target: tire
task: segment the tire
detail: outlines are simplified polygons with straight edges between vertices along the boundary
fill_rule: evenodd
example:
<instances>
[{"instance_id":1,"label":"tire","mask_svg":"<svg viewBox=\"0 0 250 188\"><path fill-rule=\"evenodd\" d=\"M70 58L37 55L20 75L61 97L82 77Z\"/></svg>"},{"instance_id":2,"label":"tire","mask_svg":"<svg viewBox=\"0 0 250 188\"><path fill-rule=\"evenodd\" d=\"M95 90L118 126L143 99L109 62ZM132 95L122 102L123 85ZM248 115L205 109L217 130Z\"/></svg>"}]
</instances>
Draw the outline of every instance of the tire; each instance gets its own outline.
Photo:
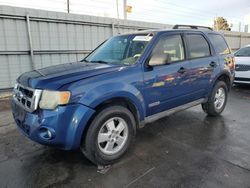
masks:
<instances>
[{"instance_id":1,"label":"tire","mask_svg":"<svg viewBox=\"0 0 250 188\"><path fill-rule=\"evenodd\" d=\"M81 145L81 149L85 156L91 161L97 165L107 165L111 164L115 162L122 157L125 153L134 139L136 134L136 126L135 119L132 113L126 108L122 106L109 106L100 110L91 123L88 130L84 141Z\"/></svg>"},{"instance_id":2,"label":"tire","mask_svg":"<svg viewBox=\"0 0 250 188\"><path fill-rule=\"evenodd\" d=\"M218 116L222 113L225 108L227 102L228 94L228 89L226 83L222 81L218 81L214 86L214 87L211 94L208 99L207 103L202 104L202 108L208 115L213 116ZM219 94L221 91L221 95ZM223 98L223 94L224 92L224 96ZM217 97L220 96L220 98Z\"/></svg>"}]
</instances>

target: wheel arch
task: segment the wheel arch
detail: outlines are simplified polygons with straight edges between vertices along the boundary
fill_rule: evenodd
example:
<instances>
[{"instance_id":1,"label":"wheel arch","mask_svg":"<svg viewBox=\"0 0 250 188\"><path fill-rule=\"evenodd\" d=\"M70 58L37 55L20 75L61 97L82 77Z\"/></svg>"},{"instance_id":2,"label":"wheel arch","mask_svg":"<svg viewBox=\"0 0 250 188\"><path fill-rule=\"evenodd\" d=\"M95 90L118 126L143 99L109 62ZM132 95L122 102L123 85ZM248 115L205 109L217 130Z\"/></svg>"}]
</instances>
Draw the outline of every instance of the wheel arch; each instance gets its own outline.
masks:
<instances>
[{"instance_id":1,"label":"wheel arch","mask_svg":"<svg viewBox=\"0 0 250 188\"><path fill-rule=\"evenodd\" d=\"M139 128L140 122L141 122L141 118L144 118L140 112L140 110L133 100L132 100L129 98L120 96L118 97L114 97L108 98L97 104L94 108L95 112L89 120L83 132L82 131L81 141L81 145L86 145L82 142L84 142L89 128L92 122L98 113L103 109L109 106L113 105L117 105L125 107L132 113L135 119L136 125L135 129Z\"/></svg>"},{"instance_id":2,"label":"wheel arch","mask_svg":"<svg viewBox=\"0 0 250 188\"><path fill-rule=\"evenodd\" d=\"M101 109L102 109L108 106L113 105L118 105L126 107L133 115L135 117L136 123L139 123L140 121L141 116L138 108L134 102L130 99L125 97L112 97L112 98L105 100L100 103L94 108L97 114Z\"/></svg>"},{"instance_id":3,"label":"wheel arch","mask_svg":"<svg viewBox=\"0 0 250 188\"><path fill-rule=\"evenodd\" d=\"M230 73L229 73L225 71L226 72L223 72L217 76L213 84L213 88L214 87L217 81L224 81L226 84L229 92L231 89L231 87L232 85Z\"/></svg>"}]
</instances>

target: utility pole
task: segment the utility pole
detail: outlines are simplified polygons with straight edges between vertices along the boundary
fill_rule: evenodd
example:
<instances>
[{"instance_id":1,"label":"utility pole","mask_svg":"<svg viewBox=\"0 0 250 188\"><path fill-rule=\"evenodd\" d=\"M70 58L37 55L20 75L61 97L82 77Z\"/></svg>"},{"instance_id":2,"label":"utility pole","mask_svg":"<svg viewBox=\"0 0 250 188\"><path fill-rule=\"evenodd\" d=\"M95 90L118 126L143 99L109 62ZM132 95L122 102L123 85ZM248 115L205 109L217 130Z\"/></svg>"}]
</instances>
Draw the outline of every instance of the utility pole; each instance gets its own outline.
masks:
<instances>
[{"instance_id":1,"label":"utility pole","mask_svg":"<svg viewBox=\"0 0 250 188\"><path fill-rule=\"evenodd\" d=\"M70 9L69 2L71 0L67 0L67 13L70 13Z\"/></svg>"},{"instance_id":2,"label":"utility pole","mask_svg":"<svg viewBox=\"0 0 250 188\"><path fill-rule=\"evenodd\" d=\"M120 34L120 24L119 21L120 23L119 12L119 5L118 0L116 0L117 16L117 22L118 30L118 34Z\"/></svg>"},{"instance_id":3,"label":"utility pole","mask_svg":"<svg viewBox=\"0 0 250 188\"><path fill-rule=\"evenodd\" d=\"M119 21L119 5L118 0L116 0L116 4L117 14L117 18Z\"/></svg>"},{"instance_id":4,"label":"utility pole","mask_svg":"<svg viewBox=\"0 0 250 188\"><path fill-rule=\"evenodd\" d=\"M217 32L218 30L218 24L217 20L218 16L217 13L214 19L215 29Z\"/></svg>"},{"instance_id":5,"label":"utility pole","mask_svg":"<svg viewBox=\"0 0 250 188\"><path fill-rule=\"evenodd\" d=\"M123 0L123 4L124 16L124 20L127 20L127 0Z\"/></svg>"},{"instance_id":6,"label":"utility pole","mask_svg":"<svg viewBox=\"0 0 250 188\"><path fill-rule=\"evenodd\" d=\"M217 16L216 18L215 16L214 21L215 30L218 31Z\"/></svg>"}]
</instances>

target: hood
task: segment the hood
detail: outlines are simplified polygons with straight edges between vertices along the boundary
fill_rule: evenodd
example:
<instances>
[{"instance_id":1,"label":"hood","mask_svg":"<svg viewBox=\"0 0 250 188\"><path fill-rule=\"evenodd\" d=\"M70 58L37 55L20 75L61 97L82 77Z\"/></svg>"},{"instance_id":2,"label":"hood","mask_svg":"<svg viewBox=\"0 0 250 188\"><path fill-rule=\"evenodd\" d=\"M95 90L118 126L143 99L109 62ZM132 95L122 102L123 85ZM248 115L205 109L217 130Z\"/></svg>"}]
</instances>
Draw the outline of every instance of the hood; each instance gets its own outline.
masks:
<instances>
[{"instance_id":1,"label":"hood","mask_svg":"<svg viewBox=\"0 0 250 188\"><path fill-rule=\"evenodd\" d=\"M53 90L57 89L66 84L77 81L83 79L99 75L111 72L116 71L121 67L119 66L111 65L96 63L74 62L75 63L59 64L61 65L52 66L24 73L17 80L17 82L25 86L33 88L42 89L49 89Z\"/></svg>"},{"instance_id":2,"label":"hood","mask_svg":"<svg viewBox=\"0 0 250 188\"><path fill-rule=\"evenodd\" d=\"M250 65L250 57L236 56L235 57L235 62L236 66L238 64Z\"/></svg>"}]
</instances>

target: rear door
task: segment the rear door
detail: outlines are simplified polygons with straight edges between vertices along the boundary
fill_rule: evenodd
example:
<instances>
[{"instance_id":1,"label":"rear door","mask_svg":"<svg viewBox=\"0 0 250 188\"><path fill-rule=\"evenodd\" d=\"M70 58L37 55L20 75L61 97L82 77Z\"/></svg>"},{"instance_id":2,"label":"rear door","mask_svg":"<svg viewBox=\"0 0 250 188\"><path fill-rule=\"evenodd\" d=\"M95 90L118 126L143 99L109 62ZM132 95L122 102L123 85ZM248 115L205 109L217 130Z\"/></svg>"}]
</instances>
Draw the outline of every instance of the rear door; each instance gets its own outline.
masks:
<instances>
[{"instance_id":1,"label":"rear door","mask_svg":"<svg viewBox=\"0 0 250 188\"><path fill-rule=\"evenodd\" d=\"M234 75L235 67L234 56L231 51L223 36L219 34L215 33L208 33L208 35L207 35L209 39L212 44L216 54L219 60L220 65L222 69L226 69L225 70L230 72L233 76ZM215 74L214 76L216 76Z\"/></svg>"},{"instance_id":2,"label":"rear door","mask_svg":"<svg viewBox=\"0 0 250 188\"><path fill-rule=\"evenodd\" d=\"M187 56L190 62L190 69L189 73L190 77L189 82L191 87L189 88L192 95L193 99L199 99L205 97L206 94L209 87L212 74L219 69L219 60L217 56L212 52L212 49L210 44L208 40L204 34L200 32L189 32L185 34L185 41L187 45Z\"/></svg>"}]
</instances>

